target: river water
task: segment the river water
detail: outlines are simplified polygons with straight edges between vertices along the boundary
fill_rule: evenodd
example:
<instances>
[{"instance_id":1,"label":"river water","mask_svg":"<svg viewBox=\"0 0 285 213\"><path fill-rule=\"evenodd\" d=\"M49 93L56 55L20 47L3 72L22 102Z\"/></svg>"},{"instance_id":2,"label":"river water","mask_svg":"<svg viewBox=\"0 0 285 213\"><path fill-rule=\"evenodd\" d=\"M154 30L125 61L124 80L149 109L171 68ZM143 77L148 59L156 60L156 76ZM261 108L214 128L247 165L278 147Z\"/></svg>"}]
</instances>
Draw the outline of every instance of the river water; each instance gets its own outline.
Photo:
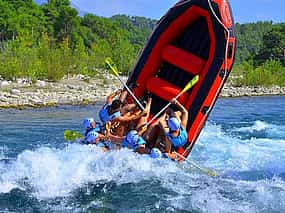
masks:
<instances>
[{"instance_id":1,"label":"river water","mask_svg":"<svg viewBox=\"0 0 285 213\"><path fill-rule=\"evenodd\" d=\"M220 175L215 178L207 176L192 168L185 162L181 166L166 159L152 159L147 156L138 155L126 150L103 153L96 147L67 143L63 140L63 133L65 129L83 130L81 124L83 118L96 115L99 105L84 107L64 106L52 108L21 110L0 110L0 212L265 212L285 212L285 97L259 97L253 98L219 99L216 104L190 156L194 160L202 166L214 169Z\"/></svg>"}]
</instances>

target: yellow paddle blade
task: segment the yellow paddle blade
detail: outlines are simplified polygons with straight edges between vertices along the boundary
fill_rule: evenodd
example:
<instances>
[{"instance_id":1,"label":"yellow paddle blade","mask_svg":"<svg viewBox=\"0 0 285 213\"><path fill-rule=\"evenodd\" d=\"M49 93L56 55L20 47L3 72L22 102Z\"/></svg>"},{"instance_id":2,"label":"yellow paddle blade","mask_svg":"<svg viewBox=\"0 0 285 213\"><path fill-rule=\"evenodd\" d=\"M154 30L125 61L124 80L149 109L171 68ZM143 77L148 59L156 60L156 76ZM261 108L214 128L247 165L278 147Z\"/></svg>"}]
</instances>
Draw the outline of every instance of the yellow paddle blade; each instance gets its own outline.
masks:
<instances>
[{"instance_id":1,"label":"yellow paddle blade","mask_svg":"<svg viewBox=\"0 0 285 213\"><path fill-rule=\"evenodd\" d=\"M109 57L105 59L105 63L107 64L116 76L119 76L118 70L114 63L110 57Z\"/></svg>"},{"instance_id":2,"label":"yellow paddle blade","mask_svg":"<svg viewBox=\"0 0 285 213\"><path fill-rule=\"evenodd\" d=\"M208 168L202 167L196 163L189 159L187 159L187 162L191 165L195 167L197 169L206 174L210 176L215 177L217 176L217 173L214 171Z\"/></svg>"},{"instance_id":3,"label":"yellow paddle blade","mask_svg":"<svg viewBox=\"0 0 285 213\"><path fill-rule=\"evenodd\" d=\"M65 130L64 133L64 140L69 141L76 141L78 139L83 138L83 135L81 133L71 130Z\"/></svg>"},{"instance_id":4,"label":"yellow paddle blade","mask_svg":"<svg viewBox=\"0 0 285 213\"><path fill-rule=\"evenodd\" d=\"M208 175L214 177L218 176L216 175L218 174L214 171L210 170L209 172L208 170Z\"/></svg>"},{"instance_id":5,"label":"yellow paddle blade","mask_svg":"<svg viewBox=\"0 0 285 213\"><path fill-rule=\"evenodd\" d=\"M187 84L184 88L181 93L183 93L187 91L195 85L199 80L199 76L197 75L195 75L193 79L187 83Z\"/></svg>"},{"instance_id":6,"label":"yellow paddle blade","mask_svg":"<svg viewBox=\"0 0 285 213\"><path fill-rule=\"evenodd\" d=\"M186 160L185 158L185 161L195 168L204 173L212 177L216 177L217 175L217 173L211 169L204 167L202 167L192 160L191 161L188 157Z\"/></svg>"}]
</instances>

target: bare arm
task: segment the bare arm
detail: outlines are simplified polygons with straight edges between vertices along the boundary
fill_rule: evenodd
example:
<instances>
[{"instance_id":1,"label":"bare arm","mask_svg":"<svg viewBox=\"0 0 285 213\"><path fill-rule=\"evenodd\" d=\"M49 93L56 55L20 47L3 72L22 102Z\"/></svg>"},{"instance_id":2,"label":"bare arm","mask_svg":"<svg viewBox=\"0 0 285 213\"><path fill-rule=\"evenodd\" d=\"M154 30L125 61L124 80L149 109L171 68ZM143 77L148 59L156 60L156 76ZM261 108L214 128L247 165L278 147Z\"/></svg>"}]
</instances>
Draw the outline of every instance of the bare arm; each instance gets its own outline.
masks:
<instances>
[{"instance_id":1,"label":"bare arm","mask_svg":"<svg viewBox=\"0 0 285 213\"><path fill-rule=\"evenodd\" d=\"M166 120L166 113L165 113L160 117L159 122L159 126L163 133L163 138L165 146L165 152L170 154L171 150L172 145L170 140L169 139L166 135L168 131L168 126Z\"/></svg>"},{"instance_id":2,"label":"bare arm","mask_svg":"<svg viewBox=\"0 0 285 213\"><path fill-rule=\"evenodd\" d=\"M188 120L188 112L185 107L181 104L175 99L174 98L171 102L177 106L181 112L182 113L181 118L181 126L185 129L186 129Z\"/></svg>"},{"instance_id":3,"label":"bare arm","mask_svg":"<svg viewBox=\"0 0 285 213\"><path fill-rule=\"evenodd\" d=\"M123 140L123 137L117 136L110 134L106 137L110 140L110 141L116 143L120 143L121 144Z\"/></svg>"},{"instance_id":4,"label":"bare arm","mask_svg":"<svg viewBox=\"0 0 285 213\"><path fill-rule=\"evenodd\" d=\"M124 122L128 122L139 119L140 118L145 115L145 112L143 111L138 114L136 114L128 115L128 114L117 117L119 118L114 119L115 121Z\"/></svg>"},{"instance_id":5,"label":"bare arm","mask_svg":"<svg viewBox=\"0 0 285 213\"><path fill-rule=\"evenodd\" d=\"M107 104L111 104L114 98L115 97L121 93L122 91L123 90L119 89L118 90L110 94L107 98L106 102Z\"/></svg>"},{"instance_id":6,"label":"bare arm","mask_svg":"<svg viewBox=\"0 0 285 213\"><path fill-rule=\"evenodd\" d=\"M159 123L158 123L160 128L161 128L164 133L166 134L167 132L166 128L168 128L168 126L166 120L166 113L164 113L159 119Z\"/></svg>"}]
</instances>

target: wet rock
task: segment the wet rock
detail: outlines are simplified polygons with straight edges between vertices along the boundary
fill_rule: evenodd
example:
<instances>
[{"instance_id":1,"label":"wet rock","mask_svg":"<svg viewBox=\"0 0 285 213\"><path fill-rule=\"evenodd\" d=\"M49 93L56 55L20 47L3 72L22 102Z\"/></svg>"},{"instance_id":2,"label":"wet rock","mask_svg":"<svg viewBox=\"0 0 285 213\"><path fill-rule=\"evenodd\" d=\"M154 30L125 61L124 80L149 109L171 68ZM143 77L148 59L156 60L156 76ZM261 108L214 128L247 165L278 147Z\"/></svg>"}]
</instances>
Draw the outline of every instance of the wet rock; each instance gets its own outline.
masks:
<instances>
[{"instance_id":1,"label":"wet rock","mask_svg":"<svg viewBox=\"0 0 285 213\"><path fill-rule=\"evenodd\" d=\"M11 88L11 92L10 90L11 94L16 95L17 95L17 96L21 94L21 91L18 89L13 88L12 90Z\"/></svg>"}]
</instances>

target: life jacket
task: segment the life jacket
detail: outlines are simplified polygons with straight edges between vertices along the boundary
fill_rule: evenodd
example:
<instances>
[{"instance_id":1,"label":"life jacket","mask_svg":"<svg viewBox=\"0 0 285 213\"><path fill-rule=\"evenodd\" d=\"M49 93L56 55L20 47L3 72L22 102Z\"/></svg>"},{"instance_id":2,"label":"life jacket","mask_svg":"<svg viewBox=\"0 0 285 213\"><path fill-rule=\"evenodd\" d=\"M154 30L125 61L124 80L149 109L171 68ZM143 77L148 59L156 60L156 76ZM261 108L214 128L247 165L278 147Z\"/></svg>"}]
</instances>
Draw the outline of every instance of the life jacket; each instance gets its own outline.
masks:
<instances>
[{"instance_id":1,"label":"life jacket","mask_svg":"<svg viewBox=\"0 0 285 213\"><path fill-rule=\"evenodd\" d=\"M97 132L102 133L103 132L103 128L99 122L96 122L96 124L95 128L87 128L84 135L86 137L89 132L93 130L95 130Z\"/></svg>"},{"instance_id":2,"label":"life jacket","mask_svg":"<svg viewBox=\"0 0 285 213\"><path fill-rule=\"evenodd\" d=\"M99 112L99 116L101 121L105 124L105 123L114 119L120 116L121 115L120 111L114 112L113 114L109 115L109 110L111 106L111 104L106 104Z\"/></svg>"},{"instance_id":3,"label":"life jacket","mask_svg":"<svg viewBox=\"0 0 285 213\"><path fill-rule=\"evenodd\" d=\"M173 147L174 147L175 151L177 151L181 149L186 144L188 135L186 131L183 127L180 127L179 135L177 137L173 136L169 131L166 135L171 142Z\"/></svg>"},{"instance_id":4,"label":"life jacket","mask_svg":"<svg viewBox=\"0 0 285 213\"><path fill-rule=\"evenodd\" d=\"M108 140L107 141L101 140L96 144L95 143L91 143L86 140L86 136L85 135L85 139L80 141L80 143L84 144L85 145L90 145L88 144L97 145L95 146L105 148L109 149L109 150L114 148L114 146L112 142ZM87 131L90 132L90 131L91 130Z\"/></svg>"}]
</instances>

